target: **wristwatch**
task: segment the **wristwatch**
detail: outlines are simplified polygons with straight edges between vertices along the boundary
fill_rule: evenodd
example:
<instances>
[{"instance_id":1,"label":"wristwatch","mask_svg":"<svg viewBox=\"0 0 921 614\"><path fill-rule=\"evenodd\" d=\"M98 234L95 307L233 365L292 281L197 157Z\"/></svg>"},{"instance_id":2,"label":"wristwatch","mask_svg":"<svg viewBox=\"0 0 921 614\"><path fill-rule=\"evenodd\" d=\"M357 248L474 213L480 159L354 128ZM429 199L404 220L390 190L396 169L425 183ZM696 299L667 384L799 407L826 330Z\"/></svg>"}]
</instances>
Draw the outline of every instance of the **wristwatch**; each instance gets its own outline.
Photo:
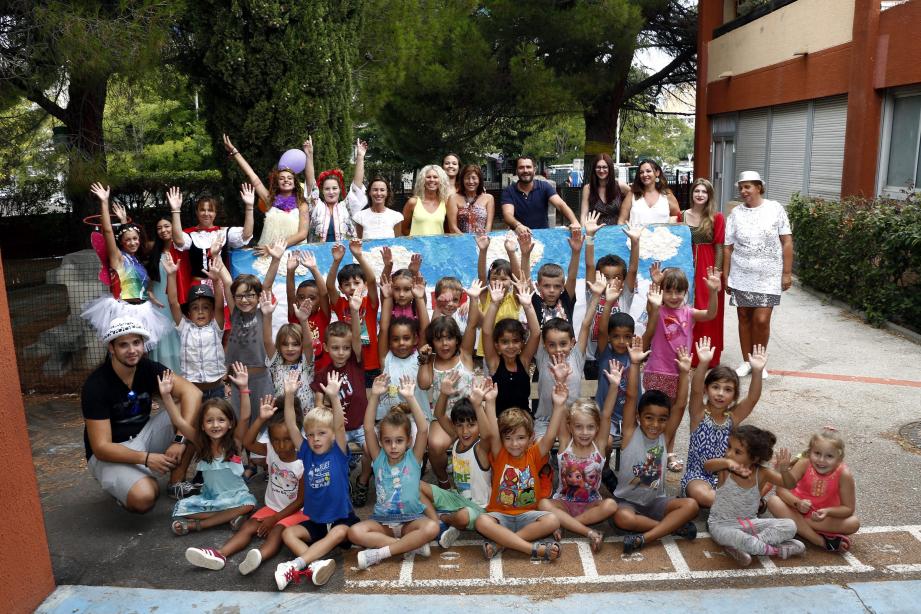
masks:
<instances>
[{"instance_id":1,"label":"wristwatch","mask_svg":"<svg viewBox=\"0 0 921 614\"><path fill-rule=\"evenodd\" d=\"M179 434L176 434L174 438L173 443L180 444L184 444L186 443L186 439L183 435Z\"/></svg>"}]
</instances>

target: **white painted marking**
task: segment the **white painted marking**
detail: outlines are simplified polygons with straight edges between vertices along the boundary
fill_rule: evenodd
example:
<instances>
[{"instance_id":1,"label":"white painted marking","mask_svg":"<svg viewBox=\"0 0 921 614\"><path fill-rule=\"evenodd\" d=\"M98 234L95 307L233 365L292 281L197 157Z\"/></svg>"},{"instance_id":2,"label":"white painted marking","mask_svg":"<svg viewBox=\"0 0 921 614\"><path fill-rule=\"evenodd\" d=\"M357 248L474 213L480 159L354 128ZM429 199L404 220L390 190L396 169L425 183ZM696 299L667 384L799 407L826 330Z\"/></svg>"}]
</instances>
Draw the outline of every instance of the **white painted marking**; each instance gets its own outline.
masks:
<instances>
[{"instance_id":1,"label":"white painted marking","mask_svg":"<svg viewBox=\"0 0 921 614\"><path fill-rule=\"evenodd\" d=\"M877 551L888 554L900 554L902 550L898 548L891 544L874 544L873 547Z\"/></svg>"},{"instance_id":2,"label":"white painted marking","mask_svg":"<svg viewBox=\"0 0 921 614\"><path fill-rule=\"evenodd\" d=\"M919 541L921 541L921 528L916 528L909 530L909 533Z\"/></svg>"},{"instance_id":3,"label":"white painted marking","mask_svg":"<svg viewBox=\"0 0 921 614\"><path fill-rule=\"evenodd\" d=\"M599 576L597 570L592 552L590 543L586 541L580 541L577 546L583 570L583 575L590 578Z\"/></svg>"},{"instance_id":4,"label":"white painted marking","mask_svg":"<svg viewBox=\"0 0 921 614\"><path fill-rule=\"evenodd\" d=\"M622 561L633 562L641 562L645 560L644 555L640 552L634 552L627 555L621 554L620 557Z\"/></svg>"},{"instance_id":5,"label":"white painted marking","mask_svg":"<svg viewBox=\"0 0 921 614\"><path fill-rule=\"evenodd\" d=\"M721 557L725 558L729 555L722 551L712 552L706 549L702 551L706 559L712 559L715 557Z\"/></svg>"},{"instance_id":6,"label":"white painted marking","mask_svg":"<svg viewBox=\"0 0 921 614\"><path fill-rule=\"evenodd\" d=\"M489 575L488 582L502 585L506 582L504 575L504 571L502 557L503 553L500 552L489 561Z\"/></svg>"},{"instance_id":7,"label":"white painted marking","mask_svg":"<svg viewBox=\"0 0 921 614\"><path fill-rule=\"evenodd\" d=\"M855 568L863 565L863 563L858 560L853 554L848 551L840 553L843 559L850 565Z\"/></svg>"},{"instance_id":8,"label":"white painted marking","mask_svg":"<svg viewBox=\"0 0 921 614\"><path fill-rule=\"evenodd\" d=\"M921 531L921 525L904 525L902 526L875 526L861 527L857 532L857 534L869 534L895 532L908 532L913 533Z\"/></svg>"},{"instance_id":9,"label":"white painted marking","mask_svg":"<svg viewBox=\"0 0 921 614\"><path fill-rule=\"evenodd\" d=\"M443 560L450 561L460 558L460 553L453 551L448 551L440 554L440 558Z\"/></svg>"},{"instance_id":10,"label":"white painted marking","mask_svg":"<svg viewBox=\"0 0 921 614\"><path fill-rule=\"evenodd\" d=\"M688 565L675 541L670 535L661 539L661 541L668 556L676 572L683 576L691 571Z\"/></svg>"},{"instance_id":11,"label":"white painted marking","mask_svg":"<svg viewBox=\"0 0 921 614\"><path fill-rule=\"evenodd\" d=\"M900 573L904 573L921 572L921 564L893 564L886 567L891 571Z\"/></svg>"},{"instance_id":12,"label":"white painted marking","mask_svg":"<svg viewBox=\"0 0 921 614\"><path fill-rule=\"evenodd\" d=\"M776 570L777 567L773 560L768 556L757 556L758 559L762 566L766 570Z\"/></svg>"},{"instance_id":13,"label":"white painted marking","mask_svg":"<svg viewBox=\"0 0 921 614\"><path fill-rule=\"evenodd\" d=\"M438 566L440 569L449 570L459 570L460 566L459 565L451 564L442 564Z\"/></svg>"},{"instance_id":14,"label":"white painted marking","mask_svg":"<svg viewBox=\"0 0 921 614\"><path fill-rule=\"evenodd\" d=\"M409 557L404 559L401 564L399 579L397 582L399 586L409 586L413 584L413 579L412 575L414 563L415 554L410 554Z\"/></svg>"}]
</instances>

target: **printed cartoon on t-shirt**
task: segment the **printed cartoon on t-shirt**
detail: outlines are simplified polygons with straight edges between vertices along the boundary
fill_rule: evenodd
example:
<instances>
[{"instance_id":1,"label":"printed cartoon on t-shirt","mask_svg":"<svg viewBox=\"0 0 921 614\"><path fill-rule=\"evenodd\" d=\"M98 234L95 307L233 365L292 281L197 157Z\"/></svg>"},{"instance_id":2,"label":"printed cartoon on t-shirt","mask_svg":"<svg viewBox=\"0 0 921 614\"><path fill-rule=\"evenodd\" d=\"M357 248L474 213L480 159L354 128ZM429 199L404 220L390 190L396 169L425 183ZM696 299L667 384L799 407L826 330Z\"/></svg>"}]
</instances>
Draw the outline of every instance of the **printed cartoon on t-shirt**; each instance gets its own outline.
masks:
<instances>
[{"instance_id":1,"label":"printed cartoon on t-shirt","mask_svg":"<svg viewBox=\"0 0 921 614\"><path fill-rule=\"evenodd\" d=\"M409 468L405 466L389 466L378 469L375 482L383 486L377 488L377 504L384 508L383 513L386 515L398 516L403 514L405 505L402 495L402 484L403 476L409 475ZM389 469L389 479L388 481L384 474ZM386 485L389 481L390 486L388 489Z\"/></svg>"},{"instance_id":2,"label":"printed cartoon on t-shirt","mask_svg":"<svg viewBox=\"0 0 921 614\"><path fill-rule=\"evenodd\" d=\"M513 507L521 507L530 506L536 504L535 481L529 467L519 469L510 465L506 465L502 473L502 477L498 487L498 502L506 506Z\"/></svg>"},{"instance_id":3,"label":"printed cartoon on t-shirt","mask_svg":"<svg viewBox=\"0 0 921 614\"><path fill-rule=\"evenodd\" d=\"M644 462L633 466L632 470L635 477L630 482L631 485L645 486L653 489L657 488L661 479L662 471L662 457L665 449L660 445L656 445L646 450Z\"/></svg>"},{"instance_id":4,"label":"printed cartoon on t-shirt","mask_svg":"<svg viewBox=\"0 0 921 614\"><path fill-rule=\"evenodd\" d=\"M367 309L367 298L365 298L359 311L360 325L360 338L362 346L370 346L370 335L368 331L366 319ZM347 324L351 324L351 311L346 301L345 308L339 311L338 315L340 320ZM344 297L339 300L341 301L345 300Z\"/></svg>"},{"instance_id":5,"label":"printed cartoon on t-shirt","mask_svg":"<svg viewBox=\"0 0 921 614\"><path fill-rule=\"evenodd\" d=\"M272 461L270 468L270 486L276 494L292 502L296 498L297 494L299 480L297 474L293 471ZM327 485L328 483L328 474L327 476Z\"/></svg>"},{"instance_id":6,"label":"printed cartoon on t-shirt","mask_svg":"<svg viewBox=\"0 0 921 614\"><path fill-rule=\"evenodd\" d=\"M459 493L469 498L469 494L464 494L471 490L471 469L469 459L463 458L459 458L455 456L452 462L453 466L454 483Z\"/></svg>"},{"instance_id":7,"label":"printed cartoon on t-shirt","mask_svg":"<svg viewBox=\"0 0 921 614\"><path fill-rule=\"evenodd\" d=\"M316 464L310 466L305 475L305 483L309 489L319 490L327 488L331 482L331 463L328 459Z\"/></svg>"},{"instance_id":8,"label":"printed cartoon on t-shirt","mask_svg":"<svg viewBox=\"0 0 921 614\"><path fill-rule=\"evenodd\" d=\"M686 328L689 323L674 315L670 314L663 317L664 331L665 336L668 341L683 340L686 336L685 326Z\"/></svg>"},{"instance_id":9,"label":"printed cartoon on t-shirt","mask_svg":"<svg viewBox=\"0 0 921 614\"><path fill-rule=\"evenodd\" d=\"M320 337L320 329L314 321L308 320L309 333L311 341L311 345L313 349L315 358L319 358L322 354L323 350L323 343Z\"/></svg>"},{"instance_id":10,"label":"printed cartoon on t-shirt","mask_svg":"<svg viewBox=\"0 0 921 614\"><path fill-rule=\"evenodd\" d=\"M588 501L590 497L590 492L586 475L585 463L579 463L573 462L564 467L561 473L564 481L564 486L562 490L562 494L564 498L570 501Z\"/></svg>"}]
</instances>

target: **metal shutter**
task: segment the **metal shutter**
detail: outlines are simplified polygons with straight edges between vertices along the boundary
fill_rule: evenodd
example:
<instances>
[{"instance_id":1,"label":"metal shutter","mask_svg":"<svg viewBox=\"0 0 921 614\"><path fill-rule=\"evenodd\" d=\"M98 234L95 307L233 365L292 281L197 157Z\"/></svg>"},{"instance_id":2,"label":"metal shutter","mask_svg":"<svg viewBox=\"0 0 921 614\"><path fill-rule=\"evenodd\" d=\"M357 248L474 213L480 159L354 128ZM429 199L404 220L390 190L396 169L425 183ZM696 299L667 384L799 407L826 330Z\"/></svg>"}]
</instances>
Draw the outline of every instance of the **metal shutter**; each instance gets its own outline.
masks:
<instances>
[{"instance_id":1,"label":"metal shutter","mask_svg":"<svg viewBox=\"0 0 921 614\"><path fill-rule=\"evenodd\" d=\"M809 169L808 193L812 196L830 199L839 199L841 194L841 180L842 176L847 112L847 96L840 96L814 100L814 111L811 150L811 165Z\"/></svg>"},{"instance_id":2,"label":"metal shutter","mask_svg":"<svg viewBox=\"0 0 921 614\"><path fill-rule=\"evenodd\" d=\"M769 108L740 112L737 131L735 170L737 175L744 171L751 170L759 172L767 182L766 172L767 136L769 116Z\"/></svg>"},{"instance_id":3,"label":"metal shutter","mask_svg":"<svg viewBox=\"0 0 921 614\"><path fill-rule=\"evenodd\" d=\"M777 106L772 109L768 175L769 179L766 183L766 196L783 204L788 204L793 192L803 192L804 169L806 153L808 102Z\"/></svg>"}]
</instances>

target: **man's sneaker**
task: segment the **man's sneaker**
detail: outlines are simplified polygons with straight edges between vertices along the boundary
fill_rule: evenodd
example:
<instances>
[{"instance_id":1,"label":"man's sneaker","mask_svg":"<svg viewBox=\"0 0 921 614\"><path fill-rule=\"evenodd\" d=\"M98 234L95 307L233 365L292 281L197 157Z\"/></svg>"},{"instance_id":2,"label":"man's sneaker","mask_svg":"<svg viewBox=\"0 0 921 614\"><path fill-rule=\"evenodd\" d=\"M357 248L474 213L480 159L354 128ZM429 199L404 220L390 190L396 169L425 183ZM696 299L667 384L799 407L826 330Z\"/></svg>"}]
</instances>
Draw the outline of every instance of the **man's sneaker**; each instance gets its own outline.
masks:
<instances>
[{"instance_id":1,"label":"man's sneaker","mask_svg":"<svg viewBox=\"0 0 921 614\"><path fill-rule=\"evenodd\" d=\"M200 489L196 488L190 481L182 481L168 485L169 496L174 499L180 500L199 493Z\"/></svg>"},{"instance_id":2,"label":"man's sneaker","mask_svg":"<svg viewBox=\"0 0 921 614\"><path fill-rule=\"evenodd\" d=\"M724 546L725 552L742 566L747 568L751 563L752 559L751 555L735 548Z\"/></svg>"},{"instance_id":3,"label":"man's sneaker","mask_svg":"<svg viewBox=\"0 0 921 614\"><path fill-rule=\"evenodd\" d=\"M257 569L260 565L262 561L262 556L259 549L254 548L249 551L243 561L238 568L239 573L243 575L248 575Z\"/></svg>"},{"instance_id":4,"label":"man's sneaker","mask_svg":"<svg viewBox=\"0 0 921 614\"><path fill-rule=\"evenodd\" d=\"M795 539L791 539L783 542L776 546L778 553L781 559L786 559L794 555L800 555L804 553L805 549L805 545L800 541Z\"/></svg>"},{"instance_id":5,"label":"man's sneaker","mask_svg":"<svg viewBox=\"0 0 921 614\"><path fill-rule=\"evenodd\" d=\"M220 570L224 568L226 561L225 557L218 551L212 548L199 548L191 547L186 549L185 556L188 562L198 567L214 570Z\"/></svg>"},{"instance_id":6,"label":"man's sneaker","mask_svg":"<svg viewBox=\"0 0 921 614\"><path fill-rule=\"evenodd\" d=\"M445 523L442 523L441 531L437 539L440 546L444 549L452 547L457 540L461 532L456 528Z\"/></svg>"},{"instance_id":7,"label":"man's sneaker","mask_svg":"<svg viewBox=\"0 0 921 614\"><path fill-rule=\"evenodd\" d=\"M277 587L279 591L284 590L290 582L300 583L301 578L305 577L309 578L312 574L309 568L304 570L300 570L295 566L294 560L278 564L274 575Z\"/></svg>"},{"instance_id":8,"label":"man's sneaker","mask_svg":"<svg viewBox=\"0 0 921 614\"><path fill-rule=\"evenodd\" d=\"M311 579L314 585L319 586L325 585L329 580L335 570L336 564L334 560L330 559L324 559L311 563L308 567L311 574Z\"/></svg>"},{"instance_id":9,"label":"man's sneaker","mask_svg":"<svg viewBox=\"0 0 921 614\"><path fill-rule=\"evenodd\" d=\"M624 543L623 554L628 555L641 549L645 543L645 539L643 534L636 533L624 535L623 545Z\"/></svg>"},{"instance_id":10,"label":"man's sneaker","mask_svg":"<svg viewBox=\"0 0 921 614\"><path fill-rule=\"evenodd\" d=\"M357 477L351 494L352 503L356 507L363 507L367 503L369 487L369 483L363 484L362 485Z\"/></svg>"},{"instance_id":11,"label":"man's sneaker","mask_svg":"<svg viewBox=\"0 0 921 614\"><path fill-rule=\"evenodd\" d=\"M672 533L673 535L678 536L684 538L688 540L693 540L696 538L698 530L694 522L692 521L687 523Z\"/></svg>"},{"instance_id":12,"label":"man's sneaker","mask_svg":"<svg viewBox=\"0 0 921 614\"><path fill-rule=\"evenodd\" d=\"M740 378L749 375L751 372L751 367L750 362L744 361L735 369L736 373Z\"/></svg>"}]
</instances>

